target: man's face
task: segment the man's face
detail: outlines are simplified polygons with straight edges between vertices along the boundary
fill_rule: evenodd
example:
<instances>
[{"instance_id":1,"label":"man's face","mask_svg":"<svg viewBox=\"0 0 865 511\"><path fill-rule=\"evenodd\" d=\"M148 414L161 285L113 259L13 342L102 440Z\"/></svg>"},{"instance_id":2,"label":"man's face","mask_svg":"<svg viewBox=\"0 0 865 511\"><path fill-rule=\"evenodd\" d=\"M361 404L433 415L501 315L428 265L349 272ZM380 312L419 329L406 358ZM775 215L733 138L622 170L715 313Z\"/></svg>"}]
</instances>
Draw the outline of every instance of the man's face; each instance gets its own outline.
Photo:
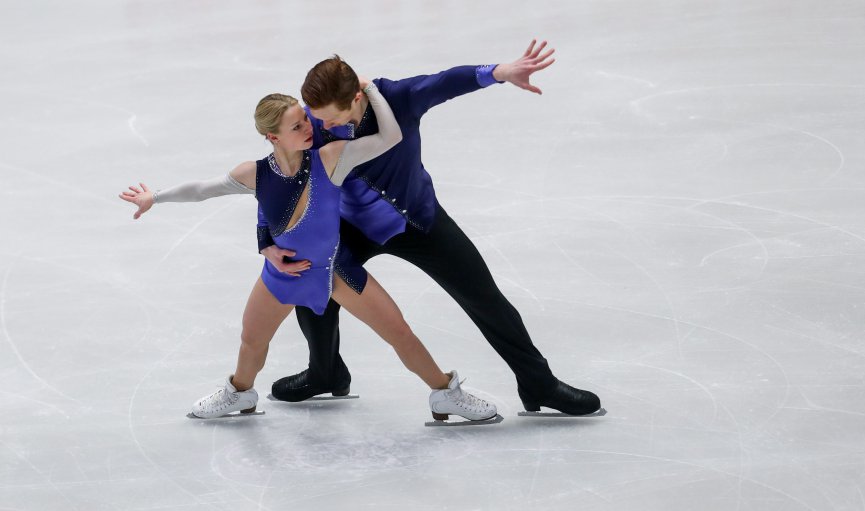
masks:
<instances>
[{"instance_id":1,"label":"man's face","mask_svg":"<svg viewBox=\"0 0 865 511\"><path fill-rule=\"evenodd\" d=\"M315 109L311 108L310 113L315 117L323 121L324 128L329 129L334 126L345 125L351 121L351 109L341 110L337 107L335 103L332 103L323 107Z\"/></svg>"}]
</instances>

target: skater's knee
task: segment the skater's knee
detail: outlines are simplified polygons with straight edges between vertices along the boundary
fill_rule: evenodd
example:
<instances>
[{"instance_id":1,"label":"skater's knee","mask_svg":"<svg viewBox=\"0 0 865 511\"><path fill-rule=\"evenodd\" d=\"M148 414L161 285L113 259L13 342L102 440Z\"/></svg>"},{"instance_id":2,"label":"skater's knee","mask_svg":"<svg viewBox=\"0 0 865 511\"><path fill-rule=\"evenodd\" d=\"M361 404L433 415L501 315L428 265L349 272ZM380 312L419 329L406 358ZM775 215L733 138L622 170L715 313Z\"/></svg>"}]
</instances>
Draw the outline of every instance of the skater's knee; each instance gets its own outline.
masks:
<instances>
[{"instance_id":1,"label":"skater's knee","mask_svg":"<svg viewBox=\"0 0 865 511\"><path fill-rule=\"evenodd\" d=\"M249 348L260 349L266 347L269 343L270 339L256 333L251 329L244 328L241 334L241 344Z\"/></svg>"},{"instance_id":2,"label":"skater's knee","mask_svg":"<svg viewBox=\"0 0 865 511\"><path fill-rule=\"evenodd\" d=\"M395 321L388 325L386 330L386 340L396 348L398 348L409 345L414 342L416 338L410 326L403 320L399 321Z\"/></svg>"},{"instance_id":3,"label":"skater's knee","mask_svg":"<svg viewBox=\"0 0 865 511\"><path fill-rule=\"evenodd\" d=\"M406 363L409 368L411 368L411 364L405 361L415 360L419 352L424 349L422 344L419 339L418 339L412 335L410 338L403 338L396 342L391 342L391 347L403 362Z\"/></svg>"}]
</instances>

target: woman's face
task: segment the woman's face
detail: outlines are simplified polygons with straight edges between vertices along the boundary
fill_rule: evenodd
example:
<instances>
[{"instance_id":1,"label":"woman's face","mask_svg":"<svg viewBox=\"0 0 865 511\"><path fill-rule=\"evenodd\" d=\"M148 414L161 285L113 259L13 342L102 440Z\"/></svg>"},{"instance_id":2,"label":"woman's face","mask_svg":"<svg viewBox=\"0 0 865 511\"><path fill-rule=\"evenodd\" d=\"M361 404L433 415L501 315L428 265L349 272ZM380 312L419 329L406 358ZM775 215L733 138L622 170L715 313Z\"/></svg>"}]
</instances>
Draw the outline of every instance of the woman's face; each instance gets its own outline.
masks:
<instances>
[{"instance_id":1,"label":"woman's face","mask_svg":"<svg viewBox=\"0 0 865 511\"><path fill-rule=\"evenodd\" d=\"M305 111L298 105L293 105L286 110L283 115L280 123L278 133L268 135L271 141L285 150L292 151L307 149L312 146L312 128Z\"/></svg>"}]
</instances>

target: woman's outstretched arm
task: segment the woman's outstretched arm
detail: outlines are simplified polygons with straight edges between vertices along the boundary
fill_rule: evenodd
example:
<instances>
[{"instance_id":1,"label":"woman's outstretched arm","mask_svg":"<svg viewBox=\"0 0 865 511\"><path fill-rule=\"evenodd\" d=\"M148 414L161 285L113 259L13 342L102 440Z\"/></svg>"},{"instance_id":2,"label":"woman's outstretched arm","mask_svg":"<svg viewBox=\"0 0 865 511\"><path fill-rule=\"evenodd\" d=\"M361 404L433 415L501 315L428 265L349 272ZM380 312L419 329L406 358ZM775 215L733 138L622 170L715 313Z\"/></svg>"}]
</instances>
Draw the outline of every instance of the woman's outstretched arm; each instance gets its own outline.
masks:
<instances>
[{"instance_id":1,"label":"woman's outstretched arm","mask_svg":"<svg viewBox=\"0 0 865 511\"><path fill-rule=\"evenodd\" d=\"M123 200L134 204L139 207L134 216L136 220L156 203L169 202L198 202L215 197L233 194L251 194L255 192L255 177L256 167L255 162L244 162L225 175L208 180L188 182L164 190L152 191L143 183L139 183L140 187L130 186L128 191L123 192L118 196Z\"/></svg>"}]
</instances>

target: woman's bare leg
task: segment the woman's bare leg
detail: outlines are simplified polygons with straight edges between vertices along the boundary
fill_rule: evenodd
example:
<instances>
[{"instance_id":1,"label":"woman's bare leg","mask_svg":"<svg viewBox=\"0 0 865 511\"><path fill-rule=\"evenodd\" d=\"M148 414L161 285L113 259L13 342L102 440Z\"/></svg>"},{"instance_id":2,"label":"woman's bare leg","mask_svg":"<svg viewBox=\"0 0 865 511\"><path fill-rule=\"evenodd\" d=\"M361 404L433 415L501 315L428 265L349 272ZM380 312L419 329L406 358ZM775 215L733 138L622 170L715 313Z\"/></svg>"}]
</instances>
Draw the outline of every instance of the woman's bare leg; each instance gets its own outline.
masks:
<instances>
[{"instance_id":1,"label":"woman's bare leg","mask_svg":"<svg viewBox=\"0 0 865 511\"><path fill-rule=\"evenodd\" d=\"M416 374L432 389L446 389L451 378L440 370L430 354L405 321L398 307L392 299L373 277L369 275L364 291L359 295L340 278L334 274L333 299L352 314L369 326L381 337L392 346L405 366L411 371Z\"/></svg>"},{"instance_id":2,"label":"woman's bare leg","mask_svg":"<svg viewBox=\"0 0 865 511\"><path fill-rule=\"evenodd\" d=\"M265 362L270 342L279 326L290 313L294 306L282 304L269 292L260 277L256 282L249 297L243 316L241 342L236 369L231 383L239 391L247 390L253 387L255 378L263 367Z\"/></svg>"}]
</instances>

